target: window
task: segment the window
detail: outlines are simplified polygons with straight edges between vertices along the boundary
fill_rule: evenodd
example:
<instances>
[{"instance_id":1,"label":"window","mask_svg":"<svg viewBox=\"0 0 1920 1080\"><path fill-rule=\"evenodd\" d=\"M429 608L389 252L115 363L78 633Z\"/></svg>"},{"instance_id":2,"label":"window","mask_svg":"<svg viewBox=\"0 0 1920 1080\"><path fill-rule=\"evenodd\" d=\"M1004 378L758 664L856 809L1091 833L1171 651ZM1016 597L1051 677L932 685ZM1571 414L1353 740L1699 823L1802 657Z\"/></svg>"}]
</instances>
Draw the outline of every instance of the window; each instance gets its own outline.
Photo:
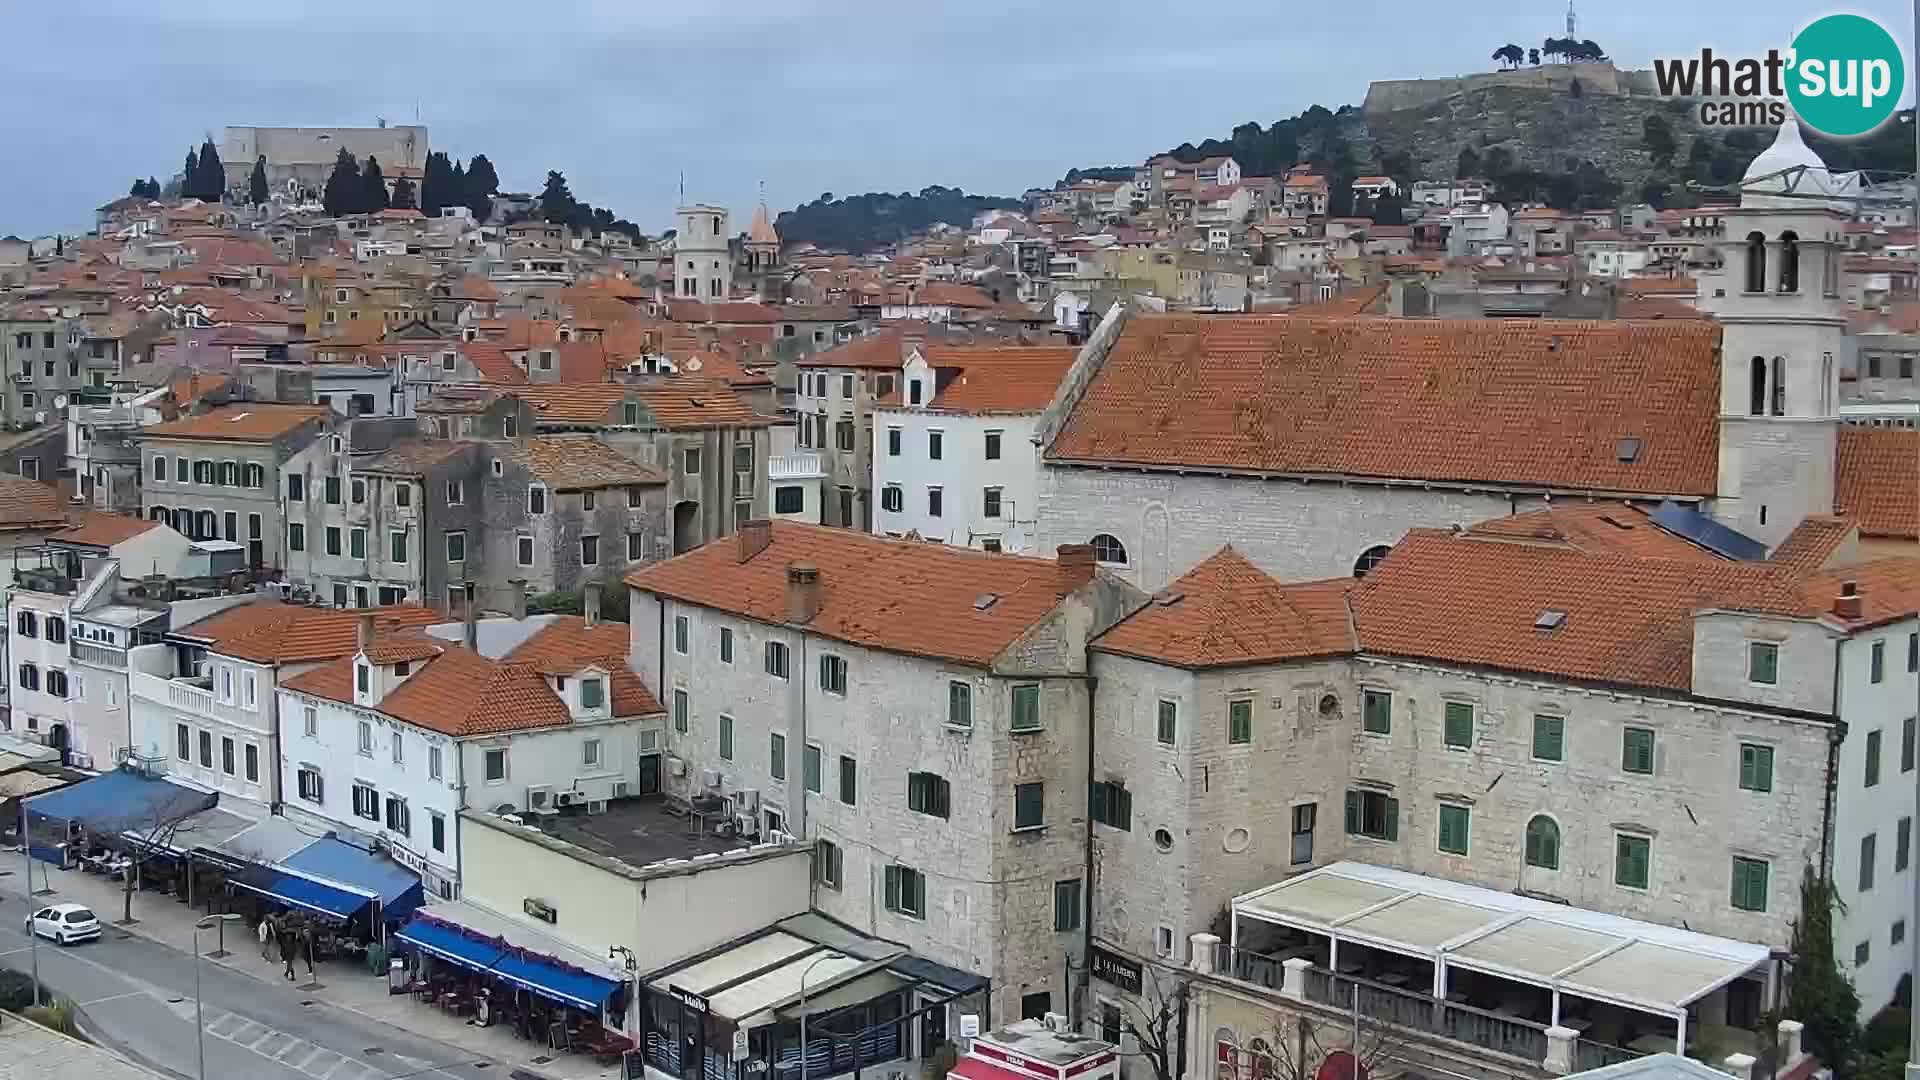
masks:
<instances>
[{"instance_id":1,"label":"window","mask_svg":"<svg viewBox=\"0 0 1920 1080\"><path fill-rule=\"evenodd\" d=\"M586 710L600 710L606 703L604 681L597 677L587 677L580 680L580 693L582 708Z\"/></svg>"},{"instance_id":2,"label":"window","mask_svg":"<svg viewBox=\"0 0 1920 1080\"><path fill-rule=\"evenodd\" d=\"M520 535L516 540L516 557L517 565L524 567L534 566L534 542L531 536Z\"/></svg>"},{"instance_id":3,"label":"window","mask_svg":"<svg viewBox=\"0 0 1920 1080\"><path fill-rule=\"evenodd\" d=\"M1162 699L1158 702L1157 709L1156 734L1157 740L1161 745L1174 746L1177 740L1178 725L1177 721L1178 707L1176 702Z\"/></svg>"},{"instance_id":4,"label":"window","mask_svg":"<svg viewBox=\"0 0 1920 1080\"><path fill-rule=\"evenodd\" d=\"M1764 793L1772 790L1774 749L1770 747L1753 744L1740 744L1739 785L1741 789Z\"/></svg>"},{"instance_id":5,"label":"window","mask_svg":"<svg viewBox=\"0 0 1920 1080\"><path fill-rule=\"evenodd\" d=\"M1906 924L1904 918L1893 921L1890 932L1890 939L1892 944L1897 946L1905 940Z\"/></svg>"},{"instance_id":6,"label":"window","mask_svg":"<svg viewBox=\"0 0 1920 1080\"><path fill-rule=\"evenodd\" d=\"M448 481L446 487L447 494L446 499L448 505L462 505L464 501L464 493L462 481L456 479Z\"/></svg>"},{"instance_id":7,"label":"window","mask_svg":"<svg viewBox=\"0 0 1920 1080\"><path fill-rule=\"evenodd\" d=\"M1291 861L1293 865L1305 865L1313 860L1313 835L1317 821L1317 803L1304 803L1293 806L1291 810Z\"/></svg>"},{"instance_id":8,"label":"window","mask_svg":"<svg viewBox=\"0 0 1920 1080\"><path fill-rule=\"evenodd\" d=\"M366 784L355 783L352 788L352 808L355 815L365 819L378 821L380 817L378 792Z\"/></svg>"},{"instance_id":9,"label":"window","mask_svg":"<svg viewBox=\"0 0 1920 1080\"><path fill-rule=\"evenodd\" d=\"M1908 634L1907 641L1907 658L1906 665L1909 672L1920 671L1920 632Z\"/></svg>"},{"instance_id":10,"label":"window","mask_svg":"<svg viewBox=\"0 0 1920 1080\"><path fill-rule=\"evenodd\" d=\"M349 488L351 503L355 505L365 504L366 485L364 480L356 477L351 480Z\"/></svg>"},{"instance_id":11,"label":"window","mask_svg":"<svg viewBox=\"0 0 1920 1080\"><path fill-rule=\"evenodd\" d=\"M438 813L430 812L430 842L433 850L444 852L445 848L445 818Z\"/></svg>"},{"instance_id":12,"label":"window","mask_svg":"<svg viewBox=\"0 0 1920 1080\"><path fill-rule=\"evenodd\" d=\"M529 514L544 514L546 510L546 489L540 485L530 485L527 494L527 510Z\"/></svg>"},{"instance_id":13,"label":"window","mask_svg":"<svg viewBox=\"0 0 1920 1080\"><path fill-rule=\"evenodd\" d=\"M882 487L881 498L881 508L888 512L902 512L904 505L904 495L903 488L897 484L887 484Z\"/></svg>"},{"instance_id":14,"label":"window","mask_svg":"<svg viewBox=\"0 0 1920 1080\"><path fill-rule=\"evenodd\" d=\"M908 778L908 808L913 811L945 819L950 816L950 786L947 780L937 774L922 772L912 772Z\"/></svg>"},{"instance_id":15,"label":"window","mask_svg":"<svg viewBox=\"0 0 1920 1080\"><path fill-rule=\"evenodd\" d=\"M305 735L310 737L317 735L317 708L307 705L303 710L303 730Z\"/></svg>"},{"instance_id":16,"label":"window","mask_svg":"<svg viewBox=\"0 0 1920 1080\"><path fill-rule=\"evenodd\" d=\"M16 630L22 637L33 638L38 636L38 623L36 614L32 611L22 610L16 615Z\"/></svg>"},{"instance_id":17,"label":"window","mask_svg":"<svg viewBox=\"0 0 1920 1080\"><path fill-rule=\"evenodd\" d=\"M342 550L341 531L337 526L327 526L324 530L323 536L324 552L330 556L339 556Z\"/></svg>"},{"instance_id":18,"label":"window","mask_svg":"<svg viewBox=\"0 0 1920 1080\"><path fill-rule=\"evenodd\" d=\"M831 654L824 654L820 657L819 668L820 688L827 693L842 695L846 694L847 666L844 658Z\"/></svg>"},{"instance_id":19,"label":"window","mask_svg":"<svg viewBox=\"0 0 1920 1080\"><path fill-rule=\"evenodd\" d=\"M1769 865L1766 861L1735 856L1732 861L1731 903L1733 907L1739 910L1754 912L1766 912L1767 900Z\"/></svg>"},{"instance_id":20,"label":"window","mask_svg":"<svg viewBox=\"0 0 1920 1080\"><path fill-rule=\"evenodd\" d=\"M1869 788L1877 786L1880 776L1880 764L1882 737L1882 731L1877 729L1867 733L1864 750L1864 767L1863 786Z\"/></svg>"},{"instance_id":21,"label":"window","mask_svg":"<svg viewBox=\"0 0 1920 1080\"><path fill-rule=\"evenodd\" d=\"M445 534L446 544L446 558L448 562L462 562L466 559L464 531L452 531ZM330 529L330 533L338 531Z\"/></svg>"},{"instance_id":22,"label":"window","mask_svg":"<svg viewBox=\"0 0 1920 1080\"><path fill-rule=\"evenodd\" d=\"M51 643L62 643L66 642L65 621L61 616L49 614L44 618L44 632L45 640Z\"/></svg>"},{"instance_id":23,"label":"window","mask_svg":"<svg viewBox=\"0 0 1920 1080\"><path fill-rule=\"evenodd\" d=\"M582 492L582 509L585 511L592 511L596 509L596 492L589 490Z\"/></svg>"},{"instance_id":24,"label":"window","mask_svg":"<svg viewBox=\"0 0 1920 1080\"><path fill-rule=\"evenodd\" d=\"M986 487L983 492L983 516L990 519L996 519L1001 516L1002 496L1002 487Z\"/></svg>"},{"instance_id":25,"label":"window","mask_svg":"<svg viewBox=\"0 0 1920 1080\"><path fill-rule=\"evenodd\" d=\"M1011 730L1017 732L1031 732L1040 730L1042 726L1040 707L1040 686L1036 684L1015 685L1011 691Z\"/></svg>"},{"instance_id":26,"label":"window","mask_svg":"<svg viewBox=\"0 0 1920 1080\"><path fill-rule=\"evenodd\" d=\"M1438 849L1443 853L1467 856L1470 844L1470 808L1462 805L1442 804L1439 808Z\"/></svg>"},{"instance_id":27,"label":"window","mask_svg":"<svg viewBox=\"0 0 1920 1080\"><path fill-rule=\"evenodd\" d=\"M1033 782L1016 784L1014 790L1014 830L1038 829L1044 827L1044 784Z\"/></svg>"},{"instance_id":28,"label":"window","mask_svg":"<svg viewBox=\"0 0 1920 1080\"><path fill-rule=\"evenodd\" d=\"M589 738L582 741L582 765L586 767L599 767L601 760L602 742L597 738Z\"/></svg>"},{"instance_id":29,"label":"window","mask_svg":"<svg viewBox=\"0 0 1920 1080\"><path fill-rule=\"evenodd\" d=\"M364 528L353 527L348 530L348 553L350 558L361 559L366 558L366 532Z\"/></svg>"},{"instance_id":30,"label":"window","mask_svg":"<svg viewBox=\"0 0 1920 1080\"><path fill-rule=\"evenodd\" d=\"M675 731L682 734L688 733L690 729L690 700L687 690L676 687L673 691L673 722Z\"/></svg>"},{"instance_id":31,"label":"window","mask_svg":"<svg viewBox=\"0 0 1920 1080\"><path fill-rule=\"evenodd\" d=\"M315 767L303 764L297 771L296 777L298 797L318 804L324 801L322 777Z\"/></svg>"},{"instance_id":32,"label":"window","mask_svg":"<svg viewBox=\"0 0 1920 1080\"><path fill-rule=\"evenodd\" d=\"M1536 714L1533 719L1532 755L1535 760L1557 762L1564 760L1564 717L1546 714Z\"/></svg>"},{"instance_id":33,"label":"window","mask_svg":"<svg viewBox=\"0 0 1920 1080\"><path fill-rule=\"evenodd\" d=\"M986 460L999 460L1001 456L1002 439L1003 433L999 431L986 431L984 437L985 441L984 450L984 456Z\"/></svg>"},{"instance_id":34,"label":"window","mask_svg":"<svg viewBox=\"0 0 1920 1080\"><path fill-rule=\"evenodd\" d=\"M730 627L720 627L718 636L719 640L718 648L720 661L729 664L733 663L733 633Z\"/></svg>"},{"instance_id":35,"label":"window","mask_svg":"<svg viewBox=\"0 0 1920 1080\"><path fill-rule=\"evenodd\" d=\"M972 729L971 684L960 680L950 680L949 685L949 698L947 724L952 727L962 729Z\"/></svg>"},{"instance_id":36,"label":"window","mask_svg":"<svg viewBox=\"0 0 1920 1080\"><path fill-rule=\"evenodd\" d=\"M1054 886L1054 928L1056 932L1066 932L1077 931L1081 924L1081 906L1082 882L1078 878L1056 882Z\"/></svg>"},{"instance_id":37,"label":"window","mask_svg":"<svg viewBox=\"0 0 1920 1080\"><path fill-rule=\"evenodd\" d=\"M338 505L341 501L341 490L340 479L336 476L330 475L323 478L323 502L328 505Z\"/></svg>"},{"instance_id":38,"label":"window","mask_svg":"<svg viewBox=\"0 0 1920 1080\"><path fill-rule=\"evenodd\" d=\"M887 451L889 457L897 457L901 455L902 449L902 432L900 428L890 427L887 432Z\"/></svg>"},{"instance_id":39,"label":"window","mask_svg":"<svg viewBox=\"0 0 1920 1080\"><path fill-rule=\"evenodd\" d=\"M848 399L852 399L855 395L855 383L854 376L850 374L845 374L841 376L841 396Z\"/></svg>"},{"instance_id":40,"label":"window","mask_svg":"<svg viewBox=\"0 0 1920 1080\"><path fill-rule=\"evenodd\" d=\"M1550 870L1558 870L1560 865L1561 830L1553 819L1543 814L1530 819L1525 829L1524 859L1527 866Z\"/></svg>"},{"instance_id":41,"label":"window","mask_svg":"<svg viewBox=\"0 0 1920 1080\"><path fill-rule=\"evenodd\" d=\"M1362 690L1362 724L1364 732L1375 734L1390 734L1392 718L1392 696L1388 691L1372 690Z\"/></svg>"},{"instance_id":42,"label":"window","mask_svg":"<svg viewBox=\"0 0 1920 1080\"><path fill-rule=\"evenodd\" d=\"M182 761L189 761L191 757L191 731L187 724L179 723L176 726L176 757Z\"/></svg>"},{"instance_id":43,"label":"window","mask_svg":"<svg viewBox=\"0 0 1920 1080\"><path fill-rule=\"evenodd\" d=\"M236 775L236 743L231 737L223 737L221 745L221 769L227 776Z\"/></svg>"},{"instance_id":44,"label":"window","mask_svg":"<svg viewBox=\"0 0 1920 1080\"><path fill-rule=\"evenodd\" d=\"M786 739L783 733L770 733L770 774L772 779L776 781L784 781L786 777L786 764L787 760Z\"/></svg>"},{"instance_id":45,"label":"window","mask_svg":"<svg viewBox=\"0 0 1920 1080\"><path fill-rule=\"evenodd\" d=\"M857 762L852 756L842 755L838 758L839 774L839 798L842 803L850 806L857 805Z\"/></svg>"},{"instance_id":46,"label":"window","mask_svg":"<svg viewBox=\"0 0 1920 1080\"><path fill-rule=\"evenodd\" d=\"M300 523L288 523L288 547L290 551L300 552L305 550L305 526Z\"/></svg>"},{"instance_id":47,"label":"window","mask_svg":"<svg viewBox=\"0 0 1920 1080\"><path fill-rule=\"evenodd\" d=\"M1383 792L1351 789L1345 795L1345 826L1347 834L1389 841L1397 841L1398 802Z\"/></svg>"},{"instance_id":48,"label":"window","mask_svg":"<svg viewBox=\"0 0 1920 1080\"><path fill-rule=\"evenodd\" d=\"M373 741L371 723L362 719L358 724L358 752L364 756L371 756ZM360 669L364 672L366 668L364 666Z\"/></svg>"},{"instance_id":49,"label":"window","mask_svg":"<svg viewBox=\"0 0 1920 1080\"><path fill-rule=\"evenodd\" d=\"M257 745L247 744L244 748L244 774L247 781L256 783L259 779L259 754Z\"/></svg>"},{"instance_id":50,"label":"window","mask_svg":"<svg viewBox=\"0 0 1920 1080\"><path fill-rule=\"evenodd\" d=\"M1616 833L1615 878L1616 885L1637 889L1647 889L1650 877L1650 859L1651 839L1645 836L1623 833Z\"/></svg>"},{"instance_id":51,"label":"window","mask_svg":"<svg viewBox=\"0 0 1920 1080\"><path fill-rule=\"evenodd\" d=\"M1778 645L1773 643L1759 642L1750 642L1748 648L1748 677L1751 683L1766 685L1773 685L1777 683Z\"/></svg>"},{"instance_id":52,"label":"window","mask_svg":"<svg viewBox=\"0 0 1920 1080\"><path fill-rule=\"evenodd\" d=\"M721 760L730 761L734 760L734 719L731 715L721 714L718 718L718 738L719 756Z\"/></svg>"},{"instance_id":53,"label":"window","mask_svg":"<svg viewBox=\"0 0 1920 1080\"><path fill-rule=\"evenodd\" d=\"M1869 833L1861 838L1859 852L1858 883L1858 891L1862 893L1870 891L1874 885L1877 848L1877 834Z\"/></svg>"},{"instance_id":54,"label":"window","mask_svg":"<svg viewBox=\"0 0 1920 1080\"><path fill-rule=\"evenodd\" d=\"M1915 767L1916 735L1916 717L1908 717L1903 721L1900 769L1902 773L1913 771Z\"/></svg>"},{"instance_id":55,"label":"window","mask_svg":"<svg viewBox=\"0 0 1920 1080\"><path fill-rule=\"evenodd\" d=\"M922 403L923 397L922 382L917 379L909 381L909 404L914 405L918 405Z\"/></svg>"},{"instance_id":56,"label":"window","mask_svg":"<svg viewBox=\"0 0 1920 1080\"><path fill-rule=\"evenodd\" d=\"M599 540L598 535L582 535L580 539L580 561L582 566L593 566L598 564Z\"/></svg>"},{"instance_id":57,"label":"window","mask_svg":"<svg viewBox=\"0 0 1920 1080\"><path fill-rule=\"evenodd\" d=\"M395 530L390 533L390 560L397 564L405 564L408 560L407 532Z\"/></svg>"},{"instance_id":58,"label":"window","mask_svg":"<svg viewBox=\"0 0 1920 1080\"><path fill-rule=\"evenodd\" d=\"M427 770L430 779L437 780L442 779L443 761L441 748L437 745L428 747Z\"/></svg>"},{"instance_id":59,"label":"window","mask_svg":"<svg viewBox=\"0 0 1920 1080\"><path fill-rule=\"evenodd\" d=\"M786 644L779 642L768 642L765 651L765 669L767 673L777 678L784 679L788 678L788 650Z\"/></svg>"},{"instance_id":60,"label":"window","mask_svg":"<svg viewBox=\"0 0 1920 1080\"><path fill-rule=\"evenodd\" d=\"M1912 835L1912 817L1903 817L1898 820L1896 828L1896 842L1893 869L1895 873L1903 872L1908 868Z\"/></svg>"},{"instance_id":61,"label":"window","mask_svg":"<svg viewBox=\"0 0 1920 1080\"><path fill-rule=\"evenodd\" d=\"M403 799L390 795L386 798L386 825L389 830L404 835L410 835L410 812L407 802Z\"/></svg>"},{"instance_id":62,"label":"window","mask_svg":"<svg viewBox=\"0 0 1920 1080\"><path fill-rule=\"evenodd\" d=\"M1125 565L1128 560L1125 546L1114 535L1102 533L1094 536L1090 541L1096 560L1102 563Z\"/></svg>"},{"instance_id":63,"label":"window","mask_svg":"<svg viewBox=\"0 0 1920 1080\"><path fill-rule=\"evenodd\" d=\"M189 483L191 472L191 461L183 456L175 459L175 482L180 483ZM295 502L300 500L292 494L299 490L297 481L300 479L296 476L289 477L289 491Z\"/></svg>"},{"instance_id":64,"label":"window","mask_svg":"<svg viewBox=\"0 0 1920 1080\"><path fill-rule=\"evenodd\" d=\"M1863 940L1856 945L1854 952L1854 964L1857 968L1866 966L1870 960L1870 942Z\"/></svg>"},{"instance_id":65,"label":"window","mask_svg":"<svg viewBox=\"0 0 1920 1080\"><path fill-rule=\"evenodd\" d=\"M163 456L157 456L152 459L152 469L153 479L158 482L165 482L168 476L167 467L167 459Z\"/></svg>"},{"instance_id":66,"label":"window","mask_svg":"<svg viewBox=\"0 0 1920 1080\"><path fill-rule=\"evenodd\" d=\"M296 503L304 502L304 475L299 473L289 473L287 477L287 498L289 502ZM205 463L195 462L194 469L197 480L201 472L199 466ZM180 464L185 465L187 460L182 459Z\"/></svg>"},{"instance_id":67,"label":"window","mask_svg":"<svg viewBox=\"0 0 1920 1080\"><path fill-rule=\"evenodd\" d=\"M1468 703L1458 702L1447 702L1444 709L1443 732L1443 744L1450 749L1467 749L1471 747L1473 739L1474 706Z\"/></svg>"},{"instance_id":68,"label":"window","mask_svg":"<svg viewBox=\"0 0 1920 1080\"><path fill-rule=\"evenodd\" d=\"M943 431L930 431L928 435L928 456L930 460L942 460L943 454Z\"/></svg>"},{"instance_id":69,"label":"window","mask_svg":"<svg viewBox=\"0 0 1920 1080\"><path fill-rule=\"evenodd\" d=\"M843 855L838 846L827 840L816 840L815 859L815 878L821 886L838 891L841 887L843 876Z\"/></svg>"},{"instance_id":70,"label":"window","mask_svg":"<svg viewBox=\"0 0 1920 1080\"><path fill-rule=\"evenodd\" d=\"M808 792L819 794L823 792L823 749L817 744L806 744L803 748L803 785Z\"/></svg>"},{"instance_id":71,"label":"window","mask_svg":"<svg viewBox=\"0 0 1920 1080\"><path fill-rule=\"evenodd\" d=\"M484 779L489 782L500 782L506 780L508 773L507 750L503 748L494 748L483 751Z\"/></svg>"},{"instance_id":72,"label":"window","mask_svg":"<svg viewBox=\"0 0 1920 1080\"><path fill-rule=\"evenodd\" d=\"M925 876L918 871L901 865L888 865L884 872L884 885L885 905L887 910L913 918L925 919Z\"/></svg>"},{"instance_id":73,"label":"window","mask_svg":"<svg viewBox=\"0 0 1920 1080\"><path fill-rule=\"evenodd\" d=\"M928 503L928 514L933 517L941 517L943 512L943 499L942 488L935 486L931 486L927 489Z\"/></svg>"},{"instance_id":74,"label":"window","mask_svg":"<svg viewBox=\"0 0 1920 1080\"><path fill-rule=\"evenodd\" d=\"M1117 781L1097 781L1090 787L1089 816L1093 821L1126 831L1131 830L1131 796L1125 787Z\"/></svg>"},{"instance_id":75,"label":"window","mask_svg":"<svg viewBox=\"0 0 1920 1080\"><path fill-rule=\"evenodd\" d=\"M1627 727L1623 733L1622 770L1629 773L1648 775L1653 774L1655 766L1654 745L1654 732L1649 728Z\"/></svg>"},{"instance_id":76,"label":"window","mask_svg":"<svg viewBox=\"0 0 1920 1080\"><path fill-rule=\"evenodd\" d=\"M782 485L774 489L774 512L781 514L792 514L804 512L805 500L805 489L798 485Z\"/></svg>"},{"instance_id":77,"label":"window","mask_svg":"<svg viewBox=\"0 0 1920 1080\"><path fill-rule=\"evenodd\" d=\"M1252 712L1253 704L1251 699L1231 700L1228 705L1228 728L1227 737L1230 744L1250 744L1252 736Z\"/></svg>"},{"instance_id":78,"label":"window","mask_svg":"<svg viewBox=\"0 0 1920 1080\"><path fill-rule=\"evenodd\" d=\"M627 533L627 560L631 562L642 561L645 556L645 533L636 531Z\"/></svg>"}]
</instances>

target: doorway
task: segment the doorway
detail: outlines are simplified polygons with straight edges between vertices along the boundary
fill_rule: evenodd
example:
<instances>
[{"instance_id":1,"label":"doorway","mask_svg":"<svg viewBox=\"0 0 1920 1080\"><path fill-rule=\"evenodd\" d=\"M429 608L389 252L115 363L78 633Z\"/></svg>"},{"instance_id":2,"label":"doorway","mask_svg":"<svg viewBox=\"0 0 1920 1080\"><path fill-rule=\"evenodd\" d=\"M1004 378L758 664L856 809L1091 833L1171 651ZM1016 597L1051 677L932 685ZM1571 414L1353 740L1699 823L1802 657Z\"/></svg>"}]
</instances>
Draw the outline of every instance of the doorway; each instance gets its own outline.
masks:
<instances>
[{"instance_id":1,"label":"doorway","mask_svg":"<svg viewBox=\"0 0 1920 1080\"><path fill-rule=\"evenodd\" d=\"M661 792L661 754L647 754L640 757L639 782L638 794L641 796L656 795Z\"/></svg>"},{"instance_id":2,"label":"doorway","mask_svg":"<svg viewBox=\"0 0 1920 1080\"><path fill-rule=\"evenodd\" d=\"M59 752L61 764L65 766L71 766L68 733L66 725L62 723L55 723L50 727L48 737L50 746Z\"/></svg>"},{"instance_id":3,"label":"doorway","mask_svg":"<svg viewBox=\"0 0 1920 1080\"><path fill-rule=\"evenodd\" d=\"M682 501L673 507L673 551L676 555L686 553L702 543L699 515L699 503L692 501Z\"/></svg>"}]
</instances>

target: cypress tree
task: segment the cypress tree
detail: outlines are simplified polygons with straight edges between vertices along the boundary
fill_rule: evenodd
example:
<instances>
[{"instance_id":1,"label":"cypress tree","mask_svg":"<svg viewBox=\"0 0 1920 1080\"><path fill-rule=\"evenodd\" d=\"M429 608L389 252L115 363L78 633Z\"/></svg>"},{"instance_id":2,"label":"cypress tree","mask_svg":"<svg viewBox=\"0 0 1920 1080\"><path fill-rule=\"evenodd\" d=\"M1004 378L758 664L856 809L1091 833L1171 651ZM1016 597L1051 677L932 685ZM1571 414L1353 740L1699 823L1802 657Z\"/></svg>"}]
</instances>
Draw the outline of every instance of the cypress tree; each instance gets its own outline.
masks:
<instances>
[{"instance_id":1,"label":"cypress tree","mask_svg":"<svg viewBox=\"0 0 1920 1080\"><path fill-rule=\"evenodd\" d=\"M478 154L471 159L466 172L463 201L469 208L476 222L485 222L491 213L491 196L498 191L498 179L493 165L485 154Z\"/></svg>"},{"instance_id":2,"label":"cypress tree","mask_svg":"<svg viewBox=\"0 0 1920 1080\"><path fill-rule=\"evenodd\" d=\"M249 180L249 200L253 205L258 206L268 202L269 190L266 172L266 158L262 155L257 158Z\"/></svg>"},{"instance_id":3,"label":"cypress tree","mask_svg":"<svg viewBox=\"0 0 1920 1080\"><path fill-rule=\"evenodd\" d=\"M226 188L224 168L216 149L209 138L203 141L194 175L197 189L195 195L204 201L213 202L222 201Z\"/></svg>"},{"instance_id":4,"label":"cypress tree","mask_svg":"<svg viewBox=\"0 0 1920 1080\"><path fill-rule=\"evenodd\" d=\"M414 184L409 178L402 176L395 181L391 198L391 207L395 209L417 209Z\"/></svg>"},{"instance_id":5,"label":"cypress tree","mask_svg":"<svg viewBox=\"0 0 1920 1080\"><path fill-rule=\"evenodd\" d=\"M340 217L358 212L361 195L361 179L358 163L344 147L337 153L335 166L324 188L322 201L326 214L331 217Z\"/></svg>"},{"instance_id":6,"label":"cypress tree","mask_svg":"<svg viewBox=\"0 0 1920 1080\"><path fill-rule=\"evenodd\" d=\"M198 167L197 156L191 147L186 154L180 191L181 198L198 198L195 176Z\"/></svg>"},{"instance_id":7,"label":"cypress tree","mask_svg":"<svg viewBox=\"0 0 1920 1080\"><path fill-rule=\"evenodd\" d=\"M361 183L362 191L360 207L361 212L371 213L386 209L390 206L388 193L377 157L370 155L361 171Z\"/></svg>"},{"instance_id":8,"label":"cypress tree","mask_svg":"<svg viewBox=\"0 0 1920 1080\"><path fill-rule=\"evenodd\" d=\"M145 197L152 199L160 199L162 192L162 188L157 179L150 175L146 182L146 186Z\"/></svg>"}]
</instances>

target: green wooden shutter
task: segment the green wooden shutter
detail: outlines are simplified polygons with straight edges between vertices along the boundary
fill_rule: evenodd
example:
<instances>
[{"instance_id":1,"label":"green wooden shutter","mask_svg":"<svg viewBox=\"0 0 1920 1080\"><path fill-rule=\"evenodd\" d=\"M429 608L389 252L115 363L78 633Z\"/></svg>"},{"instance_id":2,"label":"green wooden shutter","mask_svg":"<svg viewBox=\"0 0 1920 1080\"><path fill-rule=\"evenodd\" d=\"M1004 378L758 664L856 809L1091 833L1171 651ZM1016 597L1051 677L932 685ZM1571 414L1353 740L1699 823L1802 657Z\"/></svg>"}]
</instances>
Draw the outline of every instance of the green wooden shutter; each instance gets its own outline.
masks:
<instances>
[{"instance_id":1,"label":"green wooden shutter","mask_svg":"<svg viewBox=\"0 0 1920 1080\"><path fill-rule=\"evenodd\" d=\"M1391 798L1385 799L1384 839L1391 841L1397 841L1397 837L1399 809L1398 800Z\"/></svg>"},{"instance_id":2,"label":"green wooden shutter","mask_svg":"<svg viewBox=\"0 0 1920 1080\"><path fill-rule=\"evenodd\" d=\"M1361 797L1358 791L1350 790L1345 793L1345 831L1350 835L1359 835L1362 826L1361 811Z\"/></svg>"}]
</instances>

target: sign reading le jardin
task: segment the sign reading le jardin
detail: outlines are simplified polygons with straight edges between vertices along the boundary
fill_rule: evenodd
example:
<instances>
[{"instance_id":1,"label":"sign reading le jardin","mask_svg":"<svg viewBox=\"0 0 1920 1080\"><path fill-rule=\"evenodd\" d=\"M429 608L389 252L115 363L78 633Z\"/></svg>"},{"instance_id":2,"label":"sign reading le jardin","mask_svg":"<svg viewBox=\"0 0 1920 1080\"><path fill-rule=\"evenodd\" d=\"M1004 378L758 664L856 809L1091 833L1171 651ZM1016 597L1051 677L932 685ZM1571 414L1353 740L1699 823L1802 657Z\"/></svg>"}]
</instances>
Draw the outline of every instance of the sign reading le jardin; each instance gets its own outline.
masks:
<instances>
[{"instance_id":1,"label":"sign reading le jardin","mask_svg":"<svg viewBox=\"0 0 1920 1080\"><path fill-rule=\"evenodd\" d=\"M1837 139L1870 135L1892 116L1906 87L1907 65L1898 41L1875 20L1855 14L1830 14L1815 19L1799 30L1785 50L1771 49L1760 57L1727 57L1704 47L1698 56L1654 60L1655 83L1661 96L1699 100L1694 110L1702 126L1780 126L1791 112L1815 131Z\"/></svg>"}]
</instances>

